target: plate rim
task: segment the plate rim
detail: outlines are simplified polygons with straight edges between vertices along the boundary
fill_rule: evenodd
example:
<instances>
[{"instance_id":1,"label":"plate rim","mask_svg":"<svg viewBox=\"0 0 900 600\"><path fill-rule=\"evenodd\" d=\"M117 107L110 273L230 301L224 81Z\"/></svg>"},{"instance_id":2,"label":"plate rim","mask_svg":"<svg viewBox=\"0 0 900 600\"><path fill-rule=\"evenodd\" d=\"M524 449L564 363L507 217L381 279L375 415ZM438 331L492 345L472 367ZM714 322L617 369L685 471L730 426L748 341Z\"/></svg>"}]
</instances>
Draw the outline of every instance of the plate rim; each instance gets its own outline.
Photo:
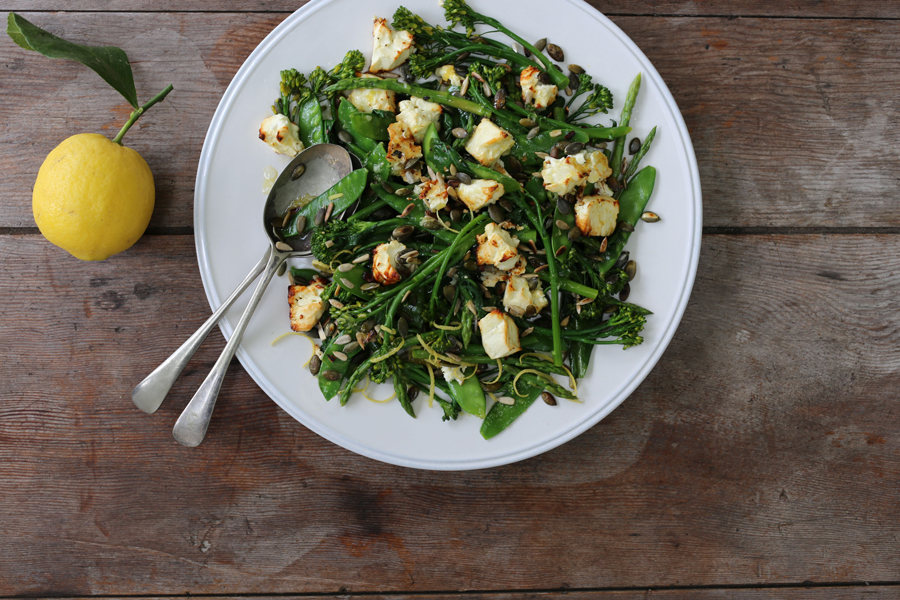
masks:
<instances>
[{"instance_id":1,"label":"plate rim","mask_svg":"<svg viewBox=\"0 0 900 600\"><path fill-rule=\"evenodd\" d=\"M665 106L677 127L678 136L689 165L691 196L695 216L689 227L690 252L687 277L683 280L673 316L662 333L658 345L633 378L598 411L571 428L536 445L483 459L451 460L418 460L365 446L287 406L278 400L281 394L264 375L257 370L250 355L239 345L236 355L247 372L266 395L293 418L318 435L350 451L374 460L409 468L439 471L462 471L489 468L513 463L539 455L566 443L594 426L622 404L647 377L665 352L680 324L689 301L698 268L702 233L702 192L698 166L690 135L680 110L664 80L648 58L627 34L605 15L582 0L565 0L570 6L581 10L607 28L635 57L664 101ZM214 148L222 130L221 126L233 107L235 98L243 82L260 61L289 30L335 0L312 0L282 20L250 53L228 85L209 124L200 155L195 183L193 224L198 265L205 294L212 310L221 305L221 300L212 283L204 228L199 215L204 215L206 179ZM226 340L230 339L233 329L224 318L218 326Z\"/></svg>"}]
</instances>

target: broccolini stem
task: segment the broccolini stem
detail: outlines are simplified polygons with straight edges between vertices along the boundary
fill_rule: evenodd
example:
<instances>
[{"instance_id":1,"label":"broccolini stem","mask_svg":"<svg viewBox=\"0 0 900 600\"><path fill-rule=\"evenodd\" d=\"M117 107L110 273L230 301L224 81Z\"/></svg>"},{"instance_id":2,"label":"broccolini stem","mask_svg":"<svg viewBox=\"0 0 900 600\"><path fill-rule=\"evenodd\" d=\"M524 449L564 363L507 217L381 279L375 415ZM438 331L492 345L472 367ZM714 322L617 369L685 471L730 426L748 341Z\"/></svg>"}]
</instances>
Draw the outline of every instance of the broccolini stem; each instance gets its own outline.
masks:
<instances>
[{"instance_id":1,"label":"broccolini stem","mask_svg":"<svg viewBox=\"0 0 900 600\"><path fill-rule=\"evenodd\" d=\"M349 78L340 81L323 90L327 94L353 89L367 88L384 89L412 96L416 96L427 100L476 114L485 117L491 116L492 111L479 104L451 94L445 91L432 90L418 86L410 85L393 79L357 78Z\"/></svg>"},{"instance_id":2,"label":"broccolini stem","mask_svg":"<svg viewBox=\"0 0 900 600\"><path fill-rule=\"evenodd\" d=\"M623 107L619 125L623 127L627 127L630 121L630 119L641 84L641 73L638 73L629 88ZM612 176L618 180L621 173L621 167L625 143L625 134L616 137L610 160L610 166L613 172Z\"/></svg>"},{"instance_id":3,"label":"broccolini stem","mask_svg":"<svg viewBox=\"0 0 900 600\"><path fill-rule=\"evenodd\" d=\"M173 89L173 85L170 84L144 105L132 112L128 120L120 130L116 136L112 141L121 145L121 140L134 123L151 107L157 103L162 101Z\"/></svg>"},{"instance_id":4,"label":"broccolini stem","mask_svg":"<svg viewBox=\"0 0 900 600\"><path fill-rule=\"evenodd\" d=\"M599 294L599 290L568 279L559 279L559 284L562 289L571 293L580 295L581 296L596 299ZM552 283L550 275L545 272L541 272L539 275L542 280L548 283Z\"/></svg>"},{"instance_id":5,"label":"broccolini stem","mask_svg":"<svg viewBox=\"0 0 900 600\"><path fill-rule=\"evenodd\" d=\"M548 129L560 129L566 131L570 130L583 132L591 139L609 140L626 135L631 132L631 128L626 126L610 127L584 127L570 123L534 114L513 103L508 103L507 107L520 115L533 119L543 128Z\"/></svg>"},{"instance_id":6,"label":"broccolini stem","mask_svg":"<svg viewBox=\"0 0 900 600\"><path fill-rule=\"evenodd\" d=\"M464 226L446 251L444 258L438 271L429 305L433 312L440 288L440 284L443 276L455 251L459 246L459 242L464 239L470 231L485 221L489 216L485 214L481 214Z\"/></svg>"}]
</instances>

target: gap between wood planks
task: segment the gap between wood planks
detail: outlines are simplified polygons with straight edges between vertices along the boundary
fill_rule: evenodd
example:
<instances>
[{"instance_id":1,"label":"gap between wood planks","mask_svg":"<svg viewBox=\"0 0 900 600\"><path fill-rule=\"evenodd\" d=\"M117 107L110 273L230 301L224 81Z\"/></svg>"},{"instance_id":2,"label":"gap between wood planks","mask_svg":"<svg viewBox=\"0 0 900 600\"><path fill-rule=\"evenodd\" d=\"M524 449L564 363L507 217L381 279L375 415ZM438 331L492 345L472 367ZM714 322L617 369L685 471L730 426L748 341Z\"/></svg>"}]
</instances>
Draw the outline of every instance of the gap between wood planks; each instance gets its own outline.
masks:
<instances>
[{"instance_id":1,"label":"gap between wood planks","mask_svg":"<svg viewBox=\"0 0 900 600\"><path fill-rule=\"evenodd\" d=\"M807 591L857 591L865 589L875 592L894 592L900 585L900 581L872 582L841 582L814 582L771 584L677 586L645 587L570 588L499 590L431 591L403 592L353 592L342 588L336 592L201 594L165 595L153 594L80 595L52 596L53 600L108 600L116 598L154 598L159 599L198 598L220 599L237 598L375 598L393 598L397 600L431 597L435 599L479 596L483 598L541 594L560 594L573 597L588 594L598 594L641 593L648 594L671 592L764 592L769 591L792 594L788 598L794 597L793 592L801 593ZM19 600L20 596L0 596L0 600ZM35 596L32 600L41 600L42 596Z\"/></svg>"},{"instance_id":2,"label":"gap between wood planks","mask_svg":"<svg viewBox=\"0 0 900 600\"><path fill-rule=\"evenodd\" d=\"M818 235L824 234L839 235L893 235L900 234L900 227L768 227L764 226L734 227L703 227L702 234L707 235ZM147 229L144 235L162 236L187 235L194 235L193 227L184 227L152 227ZM40 235L40 230L36 227L0 227L0 236Z\"/></svg>"}]
</instances>

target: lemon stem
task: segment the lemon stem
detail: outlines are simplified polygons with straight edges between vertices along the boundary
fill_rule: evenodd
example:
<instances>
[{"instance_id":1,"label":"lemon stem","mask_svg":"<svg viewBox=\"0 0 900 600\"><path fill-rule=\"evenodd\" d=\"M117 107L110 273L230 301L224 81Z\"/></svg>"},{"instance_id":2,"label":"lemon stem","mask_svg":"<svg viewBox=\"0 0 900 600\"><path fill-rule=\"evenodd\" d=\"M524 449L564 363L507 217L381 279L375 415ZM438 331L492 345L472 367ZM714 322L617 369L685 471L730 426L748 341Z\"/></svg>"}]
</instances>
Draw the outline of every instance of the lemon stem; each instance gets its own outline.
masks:
<instances>
[{"instance_id":1,"label":"lemon stem","mask_svg":"<svg viewBox=\"0 0 900 600\"><path fill-rule=\"evenodd\" d=\"M169 92L173 91L173 85L170 84L145 104L132 112L129 119L120 130L113 140L113 142L120 144L123 137L130 128L140 117L143 113L155 104L163 100Z\"/></svg>"}]
</instances>

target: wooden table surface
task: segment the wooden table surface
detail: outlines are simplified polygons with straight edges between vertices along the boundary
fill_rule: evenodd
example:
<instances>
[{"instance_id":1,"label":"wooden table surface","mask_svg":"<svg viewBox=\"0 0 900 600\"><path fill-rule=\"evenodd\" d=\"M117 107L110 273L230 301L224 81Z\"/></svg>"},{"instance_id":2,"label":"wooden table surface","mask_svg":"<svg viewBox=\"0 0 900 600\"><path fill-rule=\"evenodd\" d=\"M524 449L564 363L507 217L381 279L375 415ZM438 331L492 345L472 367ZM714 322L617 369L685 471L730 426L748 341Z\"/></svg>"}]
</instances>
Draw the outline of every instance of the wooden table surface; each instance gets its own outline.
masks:
<instances>
[{"instance_id":1,"label":"wooden table surface","mask_svg":"<svg viewBox=\"0 0 900 600\"><path fill-rule=\"evenodd\" d=\"M214 331L157 415L144 415L130 401L131 388L205 319L210 311L199 279L192 228L193 185L204 134L221 95L247 54L298 5L289 0L67 0L2 0L0 6L74 41L120 45L132 57L139 96L146 98L171 81L177 91L140 121L129 141L149 162L157 182L157 205L148 234L129 251L101 263L81 263L44 241L33 224L30 187L45 154L68 135L92 130L112 135L131 110L84 67L25 52L3 37L0 93L0 596L288 596L518 600L566 596L572 600L699 599L900 598L900 306L900 92L900 2L798 0L599 0L593 3L635 40L660 71L682 109L696 149L704 193L704 236L698 276L683 322L662 360L636 392L606 420L560 448L518 464L475 472L442 473L407 470L359 457L309 432L268 399L235 361L224 386L206 443L194 450L175 443L170 428L225 343Z\"/></svg>"}]
</instances>

